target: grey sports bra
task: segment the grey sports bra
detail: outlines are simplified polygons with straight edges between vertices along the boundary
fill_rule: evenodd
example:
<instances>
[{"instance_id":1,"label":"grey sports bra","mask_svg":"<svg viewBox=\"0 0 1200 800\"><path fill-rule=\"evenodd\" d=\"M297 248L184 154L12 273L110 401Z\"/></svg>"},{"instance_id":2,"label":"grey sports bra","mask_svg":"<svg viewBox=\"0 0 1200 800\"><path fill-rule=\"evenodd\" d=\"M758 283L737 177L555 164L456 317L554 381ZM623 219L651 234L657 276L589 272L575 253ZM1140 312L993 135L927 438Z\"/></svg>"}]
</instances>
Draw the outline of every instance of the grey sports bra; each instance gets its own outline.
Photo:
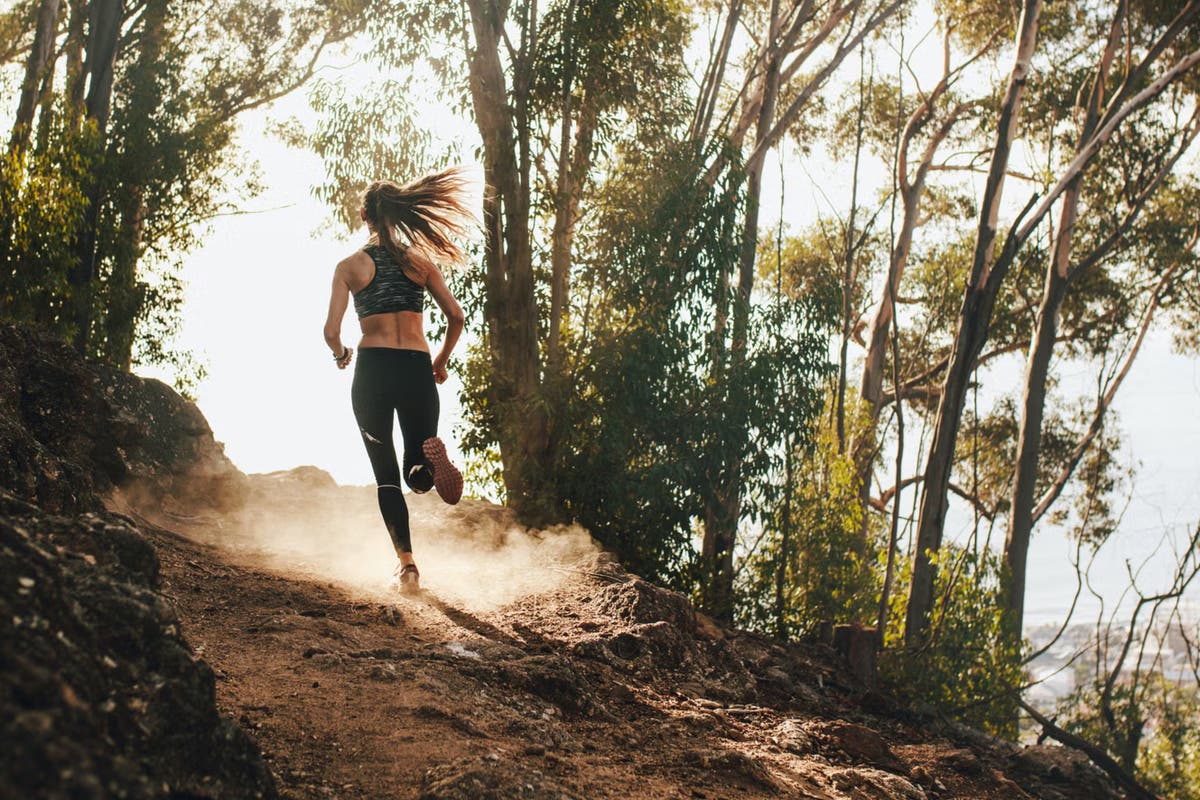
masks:
<instances>
[{"instance_id":1,"label":"grey sports bra","mask_svg":"<svg viewBox=\"0 0 1200 800\"><path fill-rule=\"evenodd\" d=\"M377 314L405 311L423 312L425 289L407 276L385 247L377 245L368 245L362 249L374 260L375 274L371 281L363 288L352 296L358 319Z\"/></svg>"}]
</instances>

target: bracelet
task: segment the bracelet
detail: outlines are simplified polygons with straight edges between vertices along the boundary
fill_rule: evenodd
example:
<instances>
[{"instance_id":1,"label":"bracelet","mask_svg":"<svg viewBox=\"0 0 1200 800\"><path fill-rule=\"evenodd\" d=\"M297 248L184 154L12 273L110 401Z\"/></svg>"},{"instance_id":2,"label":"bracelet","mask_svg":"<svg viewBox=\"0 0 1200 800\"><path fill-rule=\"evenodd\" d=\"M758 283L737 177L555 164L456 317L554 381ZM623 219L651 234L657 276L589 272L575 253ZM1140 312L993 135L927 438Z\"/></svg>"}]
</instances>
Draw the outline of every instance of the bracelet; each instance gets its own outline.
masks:
<instances>
[{"instance_id":1,"label":"bracelet","mask_svg":"<svg viewBox=\"0 0 1200 800\"><path fill-rule=\"evenodd\" d=\"M344 346L343 352L339 355L334 353L333 360L338 361L345 359L349 354L349 350L348 346Z\"/></svg>"}]
</instances>

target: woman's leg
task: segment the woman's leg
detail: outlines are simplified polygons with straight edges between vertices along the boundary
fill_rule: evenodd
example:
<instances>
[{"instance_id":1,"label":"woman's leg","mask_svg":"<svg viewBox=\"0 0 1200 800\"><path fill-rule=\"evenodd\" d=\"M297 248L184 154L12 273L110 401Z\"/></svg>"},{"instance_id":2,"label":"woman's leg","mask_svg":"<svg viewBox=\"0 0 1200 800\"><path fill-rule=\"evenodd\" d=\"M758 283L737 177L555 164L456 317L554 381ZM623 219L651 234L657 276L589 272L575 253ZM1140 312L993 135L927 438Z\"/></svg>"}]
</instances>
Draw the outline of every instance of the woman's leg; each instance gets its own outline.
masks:
<instances>
[{"instance_id":1,"label":"woman's leg","mask_svg":"<svg viewBox=\"0 0 1200 800\"><path fill-rule=\"evenodd\" d=\"M414 352L414 357L404 359L404 367L399 376L402 381L401 395L397 410L403 442L403 480L415 491L426 492L435 485L433 471L422 448L423 443L429 438L436 437L440 411L440 402L433 376L431 360L427 354Z\"/></svg>"},{"instance_id":2,"label":"woman's leg","mask_svg":"<svg viewBox=\"0 0 1200 800\"><path fill-rule=\"evenodd\" d=\"M396 551L402 562L411 563L411 542L408 511L401 488L401 475L392 439L392 418L396 410L392 371L387 359L369 350L360 351L352 387L352 403L355 416L375 477L380 511Z\"/></svg>"}]
</instances>

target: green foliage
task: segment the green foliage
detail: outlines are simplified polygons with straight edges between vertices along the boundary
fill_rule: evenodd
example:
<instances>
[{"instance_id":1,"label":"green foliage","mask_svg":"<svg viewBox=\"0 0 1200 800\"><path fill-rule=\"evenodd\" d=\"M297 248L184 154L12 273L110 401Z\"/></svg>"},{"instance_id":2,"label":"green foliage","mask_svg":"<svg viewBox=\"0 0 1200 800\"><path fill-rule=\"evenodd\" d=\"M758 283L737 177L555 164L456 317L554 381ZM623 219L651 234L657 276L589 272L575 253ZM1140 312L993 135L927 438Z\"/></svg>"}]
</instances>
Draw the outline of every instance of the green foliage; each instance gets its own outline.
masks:
<instances>
[{"instance_id":1,"label":"green foliage","mask_svg":"<svg viewBox=\"0 0 1200 800\"><path fill-rule=\"evenodd\" d=\"M740 179L728 172L710 187L704 180L705 163L689 146L673 146L659 152L629 151L616 176L604 185L600 199L603 217L596 256L582 274L593 323L573 341L575 370L570 401L554 428L561 444L557 488L568 511L638 571L687 591L695 588L695 532L724 464L736 460L746 500L743 510L747 520L766 520L780 502L777 480L785 454L784 441L803 446L809 421L819 412L821 378L827 373L824 330L827 323L805 302L753 306L746 361L723 381L712 380L712 347L725 345L711 336L719 309L734 301L723 275L740 250Z\"/></svg>"},{"instance_id":2,"label":"green foliage","mask_svg":"<svg viewBox=\"0 0 1200 800\"><path fill-rule=\"evenodd\" d=\"M34 322L63 334L70 333L66 312L70 296L68 277L74 263L74 250L68 232L76 229L86 204L84 183L92 168L95 130L86 128L79 133L57 124L36 148L7 154L0 158L0 313L11 319Z\"/></svg>"},{"instance_id":3,"label":"green foliage","mask_svg":"<svg viewBox=\"0 0 1200 800\"><path fill-rule=\"evenodd\" d=\"M907 563L897 573L885 637L886 651L880 662L880 674L893 691L903 697L923 699L946 715L999 736L1015 738L1017 731L1012 693L1024 680L1020 650L1008 641L1001 624L999 577L999 559L993 554L944 545L936 556L939 563L929 645L917 650L903 650L905 611L909 570Z\"/></svg>"},{"instance_id":4,"label":"green foliage","mask_svg":"<svg viewBox=\"0 0 1200 800\"><path fill-rule=\"evenodd\" d=\"M820 622L867 623L874 621L882 577L874 568L882 541L878 531L867 530L856 465L849 453L839 453L831 409L827 407L812 442L793 453L778 478L781 490L772 512L762 520L762 531L740 569L738 590L742 599L740 623L752 628L767 631L785 639L811 633ZM853 414L858 424L851 427L862 430L866 421Z\"/></svg>"},{"instance_id":5,"label":"green foliage","mask_svg":"<svg viewBox=\"0 0 1200 800\"><path fill-rule=\"evenodd\" d=\"M702 184L702 163L684 146L655 157L637 151L629 153L617 178L604 184L600 201L604 216L598 254L581 276L590 298L592 324L575 346L586 349L576 358L575 390L557 427L561 435L559 491L567 510L607 545L616 549L635 571L682 588L688 584L693 555L692 536L695 520L703 515L705 477L726 426L710 427L718 400L708 374L707 332L712 329L714 292L724 294L720 270L737 256L739 237L734 211L740 202L735 180L727 177L711 189Z\"/></svg>"},{"instance_id":6,"label":"green foliage","mask_svg":"<svg viewBox=\"0 0 1200 800\"><path fill-rule=\"evenodd\" d=\"M310 77L318 54L359 27L361 4L354 0L336 2L151 0L129 11L117 47L110 105L96 111L109 120L103 132L65 93L49 93L40 100L38 134L29 152L8 156L2 168L0 242L0 311L9 316L36 322L68 337L90 356L123 369L138 363L171 364L183 385L194 385L204 370L191 354L180 352L174 339L183 300L182 270L188 251L197 246L211 217L233 209L259 189L255 170L235 145L236 117L296 88ZM79 268L93 260L88 241L94 241L94 271ZM54 50L71 50L71 42Z\"/></svg>"},{"instance_id":7,"label":"green foliage","mask_svg":"<svg viewBox=\"0 0 1200 800\"><path fill-rule=\"evenodd\" d=\"M1178 685L1160 676L1152 685L1147 695L1151 702L1151 717L1153 725L1150 735L1142 744L1138 757L1137 771L1141 781L1169 800L1200 800L1200 691L1194 686Z\"/></svg>"}]
</instances>

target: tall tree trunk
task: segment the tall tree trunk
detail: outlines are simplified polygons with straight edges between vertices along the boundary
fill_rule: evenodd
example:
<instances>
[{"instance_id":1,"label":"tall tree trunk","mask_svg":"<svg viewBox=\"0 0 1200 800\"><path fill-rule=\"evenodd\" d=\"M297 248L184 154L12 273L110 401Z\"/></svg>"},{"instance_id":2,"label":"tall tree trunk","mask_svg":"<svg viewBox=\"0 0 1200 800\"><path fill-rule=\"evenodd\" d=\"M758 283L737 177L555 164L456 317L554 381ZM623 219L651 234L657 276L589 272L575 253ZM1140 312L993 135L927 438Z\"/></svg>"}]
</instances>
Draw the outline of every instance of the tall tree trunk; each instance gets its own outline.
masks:
<instances>
[{"instance_id":1,"label":"tall tree trunk","mask_svg":"<svg viewBox=\"0 0 1200 800\"><path fill-rule=\"evenodd\" d=\"M104 285L103 343L96 347L107 364L128 371L131 367L137 322L142 313L145 297L144 287L138 284L138 267L144 248L144 232L147 207L145 182L136 174L125 176L121 186L114 192L115 240L111 255L111 270ZM147 0L141 15L142 34L137 38L136 49L125 56L132 61L130 69L134 75L149 78L163 72L163 46L170 0ZM149 119L162 100L160 91L143 91L134 92L133 106L127 111L137 117Z\"/></svg>"},{"instance_id":2,"label":"tall tree trunk","mask_svg":"<svg viewBox=\"0 0 1200 800\"><path fill-rule=\"evenodd\" d=\"M470 57L470 84L475 118L483 143L484 177L490 190L484 197L486 288L484 311L492 375L488 400L497 414L497 428L507 500L526 521L539 522L552 518L554 503L547 490L549 471L547 461L548 419L540 395L540 368L529 215L530 205L527 142L521 133L527 106L520 96L527 93L521 60L533 57L524 50L529 46L536 14L529 10L521 48L514 66L517 100L512 103L500 54L506 38L507 7L481 0L468 0L474 44Z\"/></svg>"},{"instance_id":3,"label":"tall tree trunk","mask_svg":"<svg viewBox=\"0 0 1200 800\"><path fill-rule=\"evenodd\" d=\"M86 42L86 23L88 15L88 7L87 0L68 0L68 13L67 36L64 51L66 62L66 93L65 104L73 122L77 124L82 116L85 96L84 50Z\"/></svg>"},{"instance_id":4,"label":"tall tree trunk","mask_svg":"<svg viewBox=\"0 0 1200 800\"><path fill-rule=\"evenodd\" d=\"M1019 642L1022 629L1027 557L1033 522L1033 513L1048 374L1057 334L1057 324L1069 281L1064 262L1061 272L1057 267L1047 270L1042 302L1037 313L1035 331L1031 342L1026 371L1010 518L1004 551L1003 603L1005 613L1004 626L1012 641ZM1072 226L1079 195L1076 188L1064 197L1063 222L1067 224L1069 206ZM1069 237L1064 243L1064 231L1060 228L1054 259L1056 263L1069 252Z\"/></svg>"},{"instance_id":5,"label":"tall tree trunk","mask_svg":"<svg viewBox=\"0 0 1200 800\"><path fill-rule=\"evenodd\" d=\"M591 165L595 128L598 121L595 106L587 90L577 113L573 148L570 144L570 116L564 116L561 145L568 148L561 154L556 192L555 224L552 232L551 251L551 309L547 350L547 362L550 373L558 376L562 367L561 333L568 320L568 304L573 248L585 179Z\"/></svg>"},{"instance_id":6,"label":"tall tree trunk","mask_svg":"<svg viewBox=\"0 0 1200 800\"><path fill-rule=\"evenodd\" d=\"M9 153L25 149L28 145L33 127L33 121L39 95L54 49L60 0L42 0L39 4L34 38L27 62L9 144Z\"/></svg>"},{"instance_id":7,"label":"tall tree trunk","mask_svg":"<svg viewBox=\"0 0 1200 800\"><path fill-rule=\"evenodd\" d=\"M139 288L137 268L142 253L145 211L144 192L141 186L125 186L122 191L123 197L119 204L120 229L117 235L118 241L111 258L111 274L105 282L105 312L103 318L104 339L101 349L103 361L113 367L129 372L132 365L132 352L136 336L136 327L145 299L143 291Z\"/></svg>"},{"instance_id":8,"label":"tall tree trunk","mask_svg":"<svg viewBox=\"0 0 1200 800\"><path fill-rule=\"evenodd\" d=\"M721 469L718 485L707 500L702 556L709 571L709 582L704 600L706 611L719 620L730 623L733 617L733 553L742 506L741 457L748 431L739 429L726 445L728 451L720 455ZM739 262L737 291L733 303L732 339L727 367L718 365L716 373L728 392L728 381L737 375L745 361L758 240L758 224L762 181L763 163L761 159L748 169L746 208ZM764 85L756 130L756 137L765 136L774 116L780 77L780 53L775 49L768 57L763 79ZM778 37L779 15L778 0L772 0L769 38L773 44ZM714 337L723 339L724 331L719 328Z\"/></svg>"},{"instance_id":9,"label":"tall tree trunk","mask_svg":"<svg viewBox=\"0 0 1200 800\"><path fill-rule=\"evenodd\" d=\"M944 526L948 490L961 418L972 370L985 342L1000 284L1011 261L1003 258L998 264L994 256L999 209L1012 144L1016 136L1020 109L1035 47L1041 0L1023 0L1014 61L998 122L997 138L984 191L973 262L960 311L958 329L934 424L934 433L924 473L910 594L906 617L906 641L911 647L924 642L933 605L936 568L933 557L940 548Z\"/></svg>"},{"instance_id":10,"label":"tall tree trunk","mask_svg":"<svg viewBox=\"0 0 1200 800\"><path fill-rule=\"evenodd\" d=\"M82 73L87 77L86 116L95 123L97 140L94 150L97 158L101 157L105 149L120 31L124 12L123 0L93 0L90 7L86 62ZM94 311L94 284L97 266L96 249L100 207L103 196L103 186L99 174L93 169L83 220L77 236L77 263L70 280L75 308L74 343L76 350L82 354L88 354Z\"/></svg>"}]
</instances>

